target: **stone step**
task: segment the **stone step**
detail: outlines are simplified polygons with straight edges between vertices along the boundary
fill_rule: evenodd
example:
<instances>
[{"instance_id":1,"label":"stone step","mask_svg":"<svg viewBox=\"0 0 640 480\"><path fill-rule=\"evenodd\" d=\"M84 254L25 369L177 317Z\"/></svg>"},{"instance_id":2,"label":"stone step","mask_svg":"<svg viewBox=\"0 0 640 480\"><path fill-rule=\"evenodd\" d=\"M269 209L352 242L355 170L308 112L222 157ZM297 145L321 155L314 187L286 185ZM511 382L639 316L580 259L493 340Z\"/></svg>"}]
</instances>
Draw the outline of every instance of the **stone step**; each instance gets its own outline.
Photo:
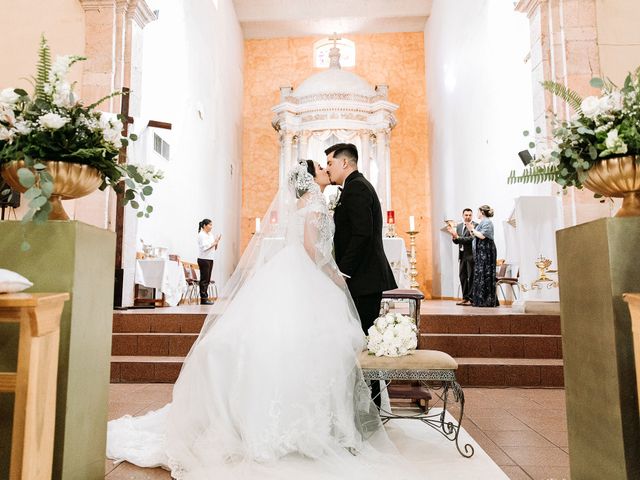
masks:
<instances>
[{"instance_id":1,"label":"stone step","mask_svg":"<svg viewBox=\"0 0 640 480\"><path fill-rule=\"evenodd\" d=\"M464 386L505 387L564 387L562 359L515 359L493 358L476 358L462 357L455 359L458 363L458 370L456 374L459 382ZM177 379L185 357L155 356L113 356L111 366L111 383L174 383Z\"/></svg>"},{"instance_id":2,"label":"stone step","mask_svg":"<svg viewBox=\"0 0 640 480\"><path fill-rule=\"evenodd\" d=\"M115 311L113 317L113 333L199 333L206 317L206 314L200 313L169 313L165 314L157 313L141 313L129 311L121 312Z\"/></svg>"},{"instance_id":3,"label":"stone step","mask_svg":"<svg viewBox=\"0 0 640 480\"><path fill-rule=\"evenodd\" d=\"M121 356L186 356L194 343L198 337L198 333L114 333L112 339L112 355Z\"/></svg>"},{"instance_id":4,"label":"stone step","mask_svg":"<svg viewBox=\"0 0 640 480\"><path fill-rule=\"evenodd\" d=\"M454 357L466 357L471 356L485 358L521 358L534 359L539 358L562 359L562 339L560 335L505 334L484 334L430 333L419 335L419 348L443 351Z\"/></svg>"},{"instance_id":5,"label":"stone step","mask_svg":"<svg viewBox=\"0 0 640 480\"><path fill-rule=\"evenodd\" d=\"M542 335L561 335L560 315L511 314L422 314L420 320L420 332L427 334L435 333L464 334L519 334Z\"/></svg>"},{"instance_id":6,"label":"stone step","mask_svg":"<svg viewBox=\"0 0 640 480\"><path fill-rule=\"evenodd\" d=\"M110 379L111 383L174 383L177 379L185 357L183 356L112 356L111 361L111 374Z\"/></svg>"},{"instance_id":7,"label":"stone step","mask_svg":"<svg viewBox=\"0 0 640 480\"><path fill-rule=\"evenodd\" d=\"M456 375L461 385L466 386L499 387L564 387L563 362L559 359L477 358L455 358L458 363L458 370Z\"/></svg>"}]
</instances>

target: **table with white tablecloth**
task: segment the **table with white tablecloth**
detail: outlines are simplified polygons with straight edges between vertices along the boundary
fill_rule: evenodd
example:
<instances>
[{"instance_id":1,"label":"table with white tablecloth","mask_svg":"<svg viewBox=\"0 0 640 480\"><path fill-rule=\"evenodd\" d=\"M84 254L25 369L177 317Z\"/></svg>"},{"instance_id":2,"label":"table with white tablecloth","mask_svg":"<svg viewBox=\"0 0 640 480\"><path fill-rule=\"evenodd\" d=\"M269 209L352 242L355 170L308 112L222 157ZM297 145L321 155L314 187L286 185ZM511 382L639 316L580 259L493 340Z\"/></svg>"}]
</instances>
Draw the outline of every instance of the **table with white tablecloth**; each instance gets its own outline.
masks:
<instances>
[{"instance_id":1,"label":"table with white tablecloth","mask_svg":"<svg viewBox=\"0 0 640 480\"><path fill-rule=\"evenodd\" d=\"M171 306L177 306L187 286L183 268L179 262L173 261L163 258L151 258L149 259L138 259L136 262L135 283L150 288L154 288L164 294L166 303Z\"/></svg>"},{"instance_id":2,"label":"table with white tablecloth","mask_svg":"<svg viewBox=\"0 0 640 480\"><path fill-rule=\"evenodd\" d=\"M409 276L410 266L409 259L407 254L406 245L404 239L400 237L386 238L383 238L383 246L385 253L393 272L398 288L402 289L406 289L410 288L410 274Z\"/></svg>"}]
</instances>

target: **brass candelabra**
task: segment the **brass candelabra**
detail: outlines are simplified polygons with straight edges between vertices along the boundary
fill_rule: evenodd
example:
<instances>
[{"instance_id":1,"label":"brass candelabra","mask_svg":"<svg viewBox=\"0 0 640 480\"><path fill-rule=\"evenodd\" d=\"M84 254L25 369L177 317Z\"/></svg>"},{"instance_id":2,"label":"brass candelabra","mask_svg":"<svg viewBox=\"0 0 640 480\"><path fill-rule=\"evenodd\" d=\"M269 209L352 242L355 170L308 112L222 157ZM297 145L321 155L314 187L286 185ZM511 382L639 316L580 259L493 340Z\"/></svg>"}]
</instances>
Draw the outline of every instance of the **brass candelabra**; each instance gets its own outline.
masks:
<instances>
[{"instance_id":1,"label":"brass candelabra","mask_svg":"<svg viewBox=\"0 0 640 480\"><path fill-rule=\"evenodd\" d=\"M416 250L416 237L419 231L411 230L406 232L410 238L410 258L409 256L410 270L409 272L410 276L410 289L419 289L419 285L417 281L417 277L418 273L416 265L417 265Z\"/></svg>"}]
</instances>

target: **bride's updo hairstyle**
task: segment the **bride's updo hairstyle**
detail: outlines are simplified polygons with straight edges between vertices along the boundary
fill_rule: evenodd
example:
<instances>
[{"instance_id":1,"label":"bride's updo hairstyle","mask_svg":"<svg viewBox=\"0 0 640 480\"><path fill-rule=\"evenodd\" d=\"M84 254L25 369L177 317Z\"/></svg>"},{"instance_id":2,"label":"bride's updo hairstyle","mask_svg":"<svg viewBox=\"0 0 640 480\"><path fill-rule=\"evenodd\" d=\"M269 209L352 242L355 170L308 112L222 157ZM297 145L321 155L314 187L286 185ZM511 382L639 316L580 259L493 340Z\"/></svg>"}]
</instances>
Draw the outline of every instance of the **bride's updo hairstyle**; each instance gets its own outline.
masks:
<instances>
[{"instance_id":1,"label":"bride's updo hairstyle","mask_svg":"<svg viewBox=\"0 0 640 480\"><path fill-rule=\"evenodd\" d=\"M289 184L294 190L297 198L301 198L311 187L314 182L314 179L316 175L314 162L311 160L300 160L298 164L293 168L289 174L288 180Z\"/></svg>"},{"instance_id":2,"label":"bride's updo hairstyle","mask_svg":"<svg viewBox=\"0 0 640 480\"><path fill-rule=\"evenodd\" d=\"M489 218L494 216L494 210L488 205L483 205L479 207L479 209L483 214L485 217Z\"/></svg>"}]
</instances>

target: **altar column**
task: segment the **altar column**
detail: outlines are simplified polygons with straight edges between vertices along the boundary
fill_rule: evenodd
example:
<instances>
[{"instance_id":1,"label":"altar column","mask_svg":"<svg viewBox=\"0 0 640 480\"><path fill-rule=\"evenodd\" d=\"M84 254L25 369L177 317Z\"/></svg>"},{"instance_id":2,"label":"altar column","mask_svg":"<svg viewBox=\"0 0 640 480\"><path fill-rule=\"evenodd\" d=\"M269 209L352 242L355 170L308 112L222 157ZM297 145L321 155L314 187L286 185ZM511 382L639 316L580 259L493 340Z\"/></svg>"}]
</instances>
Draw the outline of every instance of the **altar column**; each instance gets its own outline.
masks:
<instances>
[{"instance_id":1,"label":"altar column","mask_svg":"<svg viewBox=\"0 0 640 480\"><path fill-rule=\"evenodd\" d=\"M376 142L377 146L376 157L377 174L375 178L370 179L373 181L380 200L383 212L389 209L390 205L388 189L390 177L389 179L388 162L388 130L378 130L376 133Z\"/></svg>"},{"instance_id":2,"label":"altar column","mask_svg":"<svg viewBox=\"0 0 640 480\"><path fill-rule=\"evenodd\" d=\"M367 130L359 134L361 142L360 162L360 170L368 179L370 176L369 166L370 162L370 131Z\"/></svg>"},{"instance_id":3,"label":"altar column","mask_svg":"<svg viewBox=\"0 0 640 480\"><path fill-rule=\"evenodd\" d=\"M284 186L286 180L285 176L287 171L291 168L292 158L292 146L294 134L288 131L285 131L281 133L280 142L281 140L281 150L280 179L280 186Z\"/></svg>"},{"instance_id":4,"label":"altar column","mask_svg":"<svg viewBox=\"0 0 640 480\"><path fill-rule=\"evenodd\" d=\"M308 159L308 142L311 132L306 130L298 133L298 154L297 156L298 160L304 159Z\"/></svg>"}]
</instances>

